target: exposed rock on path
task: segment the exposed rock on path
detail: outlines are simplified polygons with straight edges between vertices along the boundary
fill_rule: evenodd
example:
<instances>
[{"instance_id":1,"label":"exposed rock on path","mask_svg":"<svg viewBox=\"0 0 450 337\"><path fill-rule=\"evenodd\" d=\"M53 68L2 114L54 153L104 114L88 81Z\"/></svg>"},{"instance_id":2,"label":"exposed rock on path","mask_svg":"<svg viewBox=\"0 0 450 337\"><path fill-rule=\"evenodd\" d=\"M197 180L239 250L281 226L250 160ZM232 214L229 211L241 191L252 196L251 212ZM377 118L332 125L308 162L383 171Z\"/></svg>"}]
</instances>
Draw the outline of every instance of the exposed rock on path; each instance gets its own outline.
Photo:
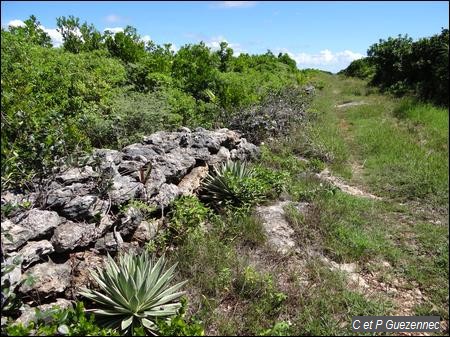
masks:
<instances>
[{"instance_id":1,"label":"exposed rock on path","mask_svg":"<svg viewBox=\"0 0 450 337\"><path fill-rule=\"evenodd\" d=\"M270 206L258 206L255 211L257 216L259 216L263 224L267 237L268 244L276 251L281 254L286 254L296 249L296 243L294 239L294 231L287 220L286 220L284 208L290 204L295 207L301 212L303 213L308 204L304 203L293 203L289 201L280 201Z\"/></svg>"},{"instance_id":2,"label":"exposed rock on path","mask_svg":"<svg viewBox=\"0 0 450 337\"><path fill-rule=\"evenodd\" d=\"M362 191L360 188L346 184L343 180L337 177L332 175L330 171L326 168L321 172L317 174L318 179L319 178L327 181L341 190L346 193L354 196L363 197L377 200L381 200L381 198L367 192Z\"/></svg>"},{"instance_id":3,"label":"exposed rock on path","mask_svg":"<svg viewBox=\"0 0 450 337\"><path fill-rule=\"evenodd\" d=\"M337 108L344 108L354 106L364 105L367 104L366 102L362 101L358 101L354 102L348 102L334 106Z\"/></svg>"}]
</instances>

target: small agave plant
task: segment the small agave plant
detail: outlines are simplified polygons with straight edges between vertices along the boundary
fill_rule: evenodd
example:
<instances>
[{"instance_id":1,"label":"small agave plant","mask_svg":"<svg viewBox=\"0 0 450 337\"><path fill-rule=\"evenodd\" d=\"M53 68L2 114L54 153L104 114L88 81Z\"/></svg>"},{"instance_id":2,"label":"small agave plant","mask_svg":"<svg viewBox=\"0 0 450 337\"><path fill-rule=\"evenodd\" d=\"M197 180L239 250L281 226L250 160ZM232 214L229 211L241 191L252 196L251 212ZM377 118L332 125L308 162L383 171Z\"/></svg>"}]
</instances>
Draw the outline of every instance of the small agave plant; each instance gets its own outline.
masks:
<instances>
[{"instance_id":1,"label":"small agave plant","mask_svg":"<svg viewBox=\"0 0 450 337\"><path fill-rule=\"evenodd\" d=\"M234 161L229 161L217 166L215 166L212 174L209 173L202 182L201 189L201 197L204 201L209 202L219 207L229 203L233 205L240 205L250 201L252 197L247 192L243 184L247 180L252 177L253 171L247 166L246 162Z\"/></svg>"},{"instance_id":2,"label":"small agave plant","mask_svg":"<svg viewBox=\"0 0 450 337\"><path fill-rule=\"evenodd\" d=\"M156 260L145 251L142 255L135 255L128 253L120 255L117 264L108 254L108 260L105 269L97 268L97 272L92 270L92 275L100 287L100 291L85 288L79 293L99 304L104 308L87 310L99 316L100 320L104 322L106 327L119 329L125 334L133 334L135 328L143 327L152 334L156 335L156 328L155 319L175 315L182 304L176 301L185 293L177 291L188 281L184 281L172 286L169 285L174 275L176 264L172 266L165 271L166 263L164 256Z\"/></svg>"}]
</instances>

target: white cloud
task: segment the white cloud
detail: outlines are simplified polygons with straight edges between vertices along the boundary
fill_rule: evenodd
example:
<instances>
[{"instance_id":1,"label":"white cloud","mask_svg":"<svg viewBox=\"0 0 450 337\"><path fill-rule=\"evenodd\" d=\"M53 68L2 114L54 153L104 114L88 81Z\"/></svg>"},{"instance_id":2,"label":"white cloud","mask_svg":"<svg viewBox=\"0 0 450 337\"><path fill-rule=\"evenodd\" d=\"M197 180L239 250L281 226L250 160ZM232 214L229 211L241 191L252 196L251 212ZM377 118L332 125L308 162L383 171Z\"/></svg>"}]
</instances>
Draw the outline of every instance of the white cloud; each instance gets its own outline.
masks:
<instances>
[{"instance_id":1,"label":"white cloud","mask_svg":"<svg viewBox=\"0 0 450 337\"><path fill-rule=\"evenodd\" d=\"M174 44L172 43L170 47L170 50L175 53L177 52L179 48Z\"/></svg>"},{"instance_id":2,"label":"white cloud","mask_svg":"<svg viewBox=\"0 0 450 337\"><path fill-rule=\"evenodd\" d=\"M109 28L110 27L106 28L105 27L104 32L106 31L110 31L114 34L119 32L123 32L124 30L124 28L120 27L115 27Z\"/></svg>"},{"instance_id":3,"label":"white cloud","mask_svg":"<svg viewBox=\"0 0 450 337\"><path fill-rule=\"evenodd\" d=\"M24 22L22 20L16 19L14 20L12 20L8 22L8 26L11 27L22 27L26 26Z\"/></svg>"},{"instance_id":4,"label":"white cloud","mask_svg":"<svg viewBox=\"0 0 450 337\"><path fill-rule=\"evenodd\" d=\"M225 37L221 36L215 36L217 37L212 37L208 39L205 41L205 45L209 47L214 51L219 50L220 48L220 43L223 42L227 42L228 46L228 47L232 48L234 53L232 55L237 56L242 53L245 52L240 44L236 43L230 43Z\"/></svg>"},{"instance_id":5,"label":"white cloud","mask_svg":"<svg viewBox=\"0 0 450 337\"><path fill-rule=\"evenodd\" d=\"M148 35L143 35L145 36L141 37L141 40L146 43L150 41L151 41L151 37Z\"/></svg>"},{"instance_id":6,"label":"white cloud","mask_svg":"<svg viewBox=\"0 0 450 337\"><path fill-rule=\"evenodd\" d=\"M60 47L63 43L63 38L61 34L55 29L57 28L53 29L45 28L45 27L41 25L40 28L43 30L50 36L51 40L52 43L54 47Z\"/></svg>"},{"instance_id":7,"label":"white cloud","mask_svg":"<svg viewBox=\"0 0 450 337\"><path fill-rule=\"evenodd\" d=\"M332 52L331 50L327 49L321 51L317 54L301 53L296 54L291 52L286 49L278 49L279 52L287 53L289 56L295 60L299 68L316 68L329 71L336 72L347 67L352 61L365 57L365 55L355 52L348 50L341 51L337 52Z\"/></svg>"},{"instance_id":8,"label":"white cloud","mask_svg":"<svg viewBox=\"0 0 450 337\"><path fill-rule=\"evenodd\" d=\"M50 36L51 40L52 43L54 47L59 47L63 44L63 40L62 33L58 32L56 28L46 28L45 26L41 25L38 27L40 28ZM82 34L78 28L75 30L75 34L80 37L83 42Z\"/></svg>"},{"instance_id":9,"label":"white cloud","mask_svg":"<svg viewBox=\"0 0 450 337\"><path fill-rule=\"evenodd\" d=\"M257 1L221 1L218 5L218 7L227 8L239 8L252 7L256 5L257 3Z\"/></svg>"},{"instance_id":10,"label":"white cloud","mask_svg":"<svg viewBox=\"0 0 450 337\"><path fill-rule=\"evenodd\" d=\"M123 20L122 19L120 16L113 14L108 15L106 18L105 18L108 23L117 23Z\"/></svg>"}]
</instances>

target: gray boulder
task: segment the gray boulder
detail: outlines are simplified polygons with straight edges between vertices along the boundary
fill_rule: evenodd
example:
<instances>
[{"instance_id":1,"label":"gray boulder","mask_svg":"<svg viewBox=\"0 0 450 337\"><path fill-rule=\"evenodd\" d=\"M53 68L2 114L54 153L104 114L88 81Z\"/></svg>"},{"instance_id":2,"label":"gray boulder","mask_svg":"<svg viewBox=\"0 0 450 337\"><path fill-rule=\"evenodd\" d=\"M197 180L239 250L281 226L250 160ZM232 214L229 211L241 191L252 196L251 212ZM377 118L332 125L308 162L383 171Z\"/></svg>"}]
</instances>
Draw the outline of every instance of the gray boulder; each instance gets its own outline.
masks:
<instances>
[{"instance_id":1,"label":"gray boulder","mask_svg":"<svg viewBox=\"0 0 450 337\"><path fill-rule=\"evenodd\" d=\"M169 132L161 131L153 134L144 138L143 143L146 144L152 145L162 150L167 153L176 148L180 147L180 142L183 143L182 138L187 136L187 133L175 132Z\"/></svg>"},{"instance_id":2,"label":"gray boulder","mask_svg":"<svg viewBox=\"0 0 450 337\"><path fill-rule=\"evenodd\" d=\"M122 236L127 236L135 232L138 227L143 219L143 217L142 213L138 208L134 207L128 207L124 213L124 215L120 220L120 225L118 226L118 230Z\"/></svg>"},{"instance_id":3,"label":"gray boulder","mask_svg":"<svg viewBox=\"0 0 450 337\"><path fill-rule=\"evenodd\" d=\"M151 161L155 157L164 153L164 151L160 150L156 147L138 143L132 144L122 149L124 155L123 160L140 161L145 161L143 162Z\"/></svg>"},{"instance_id":4,"label":"gray boulder","mask_svg":"<svg viewBox=\"0 0 450 337\"><path fill-rule=\"evenodd\" d=\"M108 193L111 199L112 205L120 205L125 203L134 198L139 196L143 193L144 187L142 183L135 181L131 176L126 176L116 175L113 179L111 188Z\"/></svg>"},{"instance_id":5,"label":"gray boulder","mask_svg":"<svg viewBox=\"0 0 450 337\"><path fill-rule=\"evenodd\" d=\"M83 183L98 176L98 173L94 172L91 166L86 166L81 168L75 167L77 168L70 168L64 172L56 176L55 178L57 182L65 185L69 185L73 183Z\"/></svg>"},{"instance_id":6,"label":"gray boulder","mask_svg":"<svg viewBox=\"0 0 450 337\"><path fill-rule=\"evenodd\" d=\"M73 199L73 198L83 196L88 194L89 192L88 186L82 183L75 183L71 185L59 188L51 189L47 194L45 205L52 209L59 209L63 207Z\"/></svg>"},{"instance_id":7,"label":"gray boulder","mask_svg":"<svg viewBox=\"0 0 450 337\"><path fill-rule=\"evenodd\" d=\"M76 223L71 221L67 221L56 229L51 239L51 242L56 252L61 253L59 252L69 251L73 250L78 247L83 247L87 246L91 243L98 239L102 234L102 233L97 227L94 223L89 224L85 223Z\"/></svg>"},{"instance_id":8,"label":"gray boulder","mask_svg":"<svg viewBox=\"0 0 450 337\"><path fill-rule=\"evenodd\" d=\"M117 241L112 232L108 232L105 236L98 239L95 244L95 249L99 251L101 251L114 252L118 250L118 245Z\"/></svg>"},{"instance_id":9,"label":"gray boulder","mask_svg":"<svg viewBox=\"0 0 450 337\"><path fill-rule=\"evenodd\" d=\"M16 323L21 323L25 326L32 322L36 322L37 320L36 313L36 309L38 309L42 312L53 309L53 308L66 309L72 306L72 302L66 299L62 298L57 298L55 302L39 305L35 307L25 306L21 310L21 315L16 321Z\"/></svg>"},{"instance_id":10,"label":"gray boulder","mask_svg":"<svg viewBox=\"0 0 450 337\"><path fill-rule=\"evenodd\" d=\"M43 238L52 234L54 229L60 224L62 220L56 212L34 209L32 209L16 217L17 223L7 220L1 223L2 235L1 233L3 246L6 251L12 251L16 250L25 244L29 240Z\"/></svg>"},{"instance_id":11,"label":"gray boulder","mask_svg":"<svg viewBox=\"0 0 450 337\"><path fill-rule=\"evenodd\" d=\"M48 263L37 264L29 269L26 273L21 276L24 281L28 277L32 276L35 282L31 284L28 282L24 282L19 289L20 292L24 294L34 291L44 298L54 295L56 293L62 293L70 285L71 279L71 268L69 263L59 264L55 264L50 260Z\"/></svg>"},{"instance_id":12,"label":"gray boulder","mask_svg":"<svg viewBox=\"0 0 450 337\"><path fill-rule=\"evenodd\" d=\"M160 207L167 207L171 202L172 201L181 194L181 192L176 185L172 184L168 184L164 183L161 187L158 194L155 197L151 198L149 203L154 206L159 208Z\"/></svg>"},{"instance_id":13,"label":"gray boulder","mask_svg":"<svg viewBox=\"0 0 450 337\"><path fill-rule=\"evenodd\" d=\"M145 183L145 196L150 197L158 193L158 192L160 188L166 181L166 177L164 174L164 169L161 167L156 167L151 170L148 180Z\"/></svg>"},{"instance_id":14,"label":"gray boulder","mask_svg":"<svg viewBox=\"0 0 450 337\"><path fill-rule=\"evenodd\" d=\"M153 167L157 170L159 169L164 175L167 181L179 181L189 170L195 166L196 161L186 150L182 149L177 149L165 155L157 157Z\"/></svg>"},{"instance_id":15,"label":"gray boulder","mask_svg":"<svg viewBox=\"0 0 450 337\"><path fill-rule=\"evenodd\" d=\"M142 221L138 227L133 235L132 240L134 241L143 242L147 242L153 239L156 235L158 231L159 226L160 226L162 221L159 219L155 219L149 222L147 221Z\"/></svg>"},{"instance_id":16,"label":"gray boulder","mask_svg":"<svg viewBox=\"0 0 450 337\"><path fill-rule=\"evenodd\" d=\"M242 138L240 142L237 146L236 149L234 149L230 151L232 160L241 160L241 161L253 159L257 158L259 155L259 148L255 145L251 143L250 143L244 138Z\"/></svg>"},{"instance_id":17,"label":"gray boulder","mask_svg":"<svg viewBox=\"0 0 450 337\"><path fill-rule=\"evenodd\" d=\"M47 240L43 240L39 241L30 241L17 253L22 256L23 260L23 267L26 268L32 263L41 260L45 256L54 252L53 245Z\"/></svg>"},{"instance_id":18,"label":"gray boulder","mask_svg":"<svg viewBox=\"0 0 450 337\"><path fill-rule=\"evenodd\" d=\"M2 248L7 252L15 251L16 250L27 242L33 235L33 231L30 229L14 223L8 219L1 222L1 240Z\"/></svg>"},{"instance_id":19,"label":"gray boulder","mask_svg":"<svg viewBox=\"0 0 450 337\"><path fill-rule=\"evenodd\" d=\"M100 200L97 196L91 195L86 195L84 196L77 196L72 199L61 209L60 213L68 219L81 221L84 220L92 220L100 214L101 215L105 213L108 207L108 201Z\"/></svg>"}]
</instances>

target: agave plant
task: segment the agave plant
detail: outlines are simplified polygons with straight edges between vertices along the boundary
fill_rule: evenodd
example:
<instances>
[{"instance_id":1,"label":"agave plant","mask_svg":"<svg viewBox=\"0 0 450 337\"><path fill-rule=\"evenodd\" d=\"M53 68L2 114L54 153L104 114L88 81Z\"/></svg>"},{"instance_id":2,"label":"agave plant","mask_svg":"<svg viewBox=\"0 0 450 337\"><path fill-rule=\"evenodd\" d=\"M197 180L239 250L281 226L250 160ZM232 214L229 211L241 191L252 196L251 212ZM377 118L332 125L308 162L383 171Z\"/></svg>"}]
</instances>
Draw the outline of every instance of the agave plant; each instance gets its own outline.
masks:
<instances>
[{"instance_id":1,"label":"agave plant","mask_svg":"<svg viewBox=\"0 0 450 337\"><path fill-rule=\"evenodd\" d=\"M218 166L215 166L212 174L209 173L202 182L201 189L201 198L206 201L220 207L225 204L240 205L250 202L256 196L252 195L252 190L248 188L247 184L252 177L253 171L247 166L246 162L233 161L229 161Z\"/></svg>"},{"instance_id":2,"label":"agave plant","mask_svg":"<svg viewBox=\"0 0 450 337\"><path fill-rule=\"evenodd\" d=\"M108 260L106 266L103 270L99 268L91 273L100 287L100 291L83 288L80 294L100 304L104 308L88 310L93 312L105 323L106 327L119 329L126 334L133 333L135 328L143 327L151 333L156 334L155 318L175 315L182 304L176 301L185 293L177 291L188 281L181 282L173 286L168 285L173 278L176 264L165 270L166 262L163 255L155 264L155 259L146 252L140 255L135 255L128 253L121 255L117 264L108 254Z\"/></svg>"}]
</instances>

